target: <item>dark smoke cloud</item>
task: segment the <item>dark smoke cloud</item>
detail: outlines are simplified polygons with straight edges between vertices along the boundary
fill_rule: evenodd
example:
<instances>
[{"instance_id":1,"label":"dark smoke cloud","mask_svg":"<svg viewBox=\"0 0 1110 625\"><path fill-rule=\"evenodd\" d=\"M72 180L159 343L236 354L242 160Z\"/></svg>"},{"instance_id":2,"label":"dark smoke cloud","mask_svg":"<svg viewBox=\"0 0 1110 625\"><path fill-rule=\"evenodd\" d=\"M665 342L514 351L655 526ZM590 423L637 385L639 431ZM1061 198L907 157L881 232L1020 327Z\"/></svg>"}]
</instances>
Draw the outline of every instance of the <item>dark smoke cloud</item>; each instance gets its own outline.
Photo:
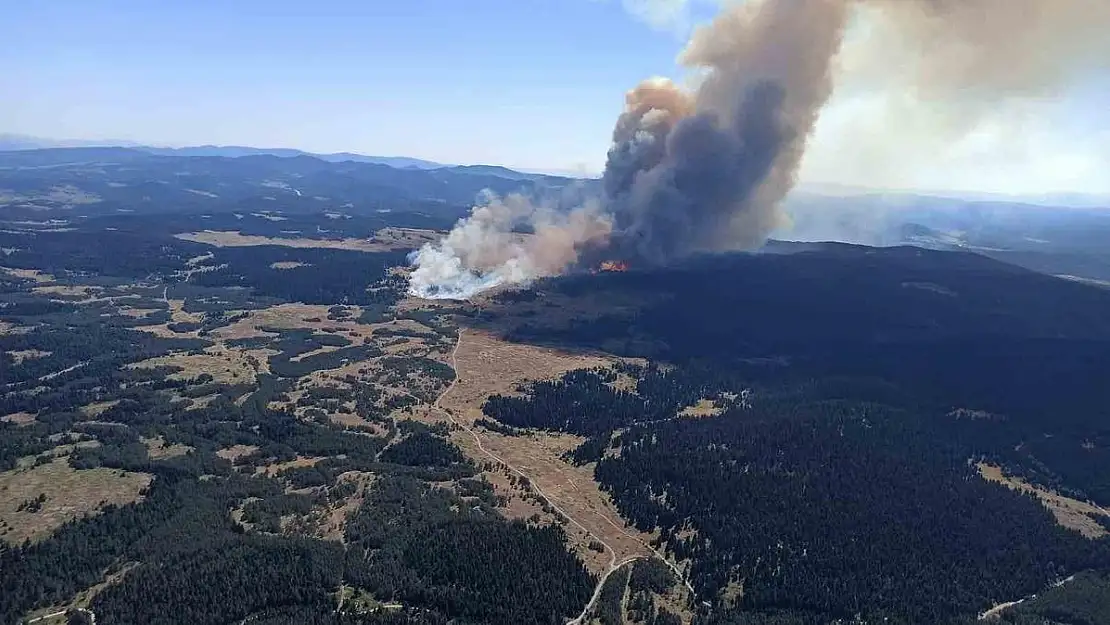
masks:
<instances>
[{"instance_id":1,"label":"dark smoke cloud","mask_svg":"<svg viewBox=\"0 0 1110 625\"><path fill-rule=\"evenodd\" d=\"M833 94L833 77L850 61L859 76L879 68L882 75L896 69L909 93L961 118L1009 99L1051 93L1058 77L1106 61L1098 54L1110 48L1110 0L750 0L723 10L711 23L697 29L679 60L700 78L691 91L660 78L645 81L627 94L625 110L616 123L599 197L565 217L556 218L522 198L513 198L510 212L499 199L479 207L444 240L415 253L411 292L426 297L464 297L495 284L526 281L604 259L656 265L696 252L757 248L786 221L780 205L792 187L819 113ZM894 45L874 48L854 60L839 57L851 15L866 15ZM521 241L509 235L508 224L523 222L542 224L534 238Z\"/></svg>"},{"instance_id":2,"label":"dark smoke cloud","mask_svg":"<svg viewBox=\"0 0 1110 625\"><path fill-rule=\"evenodd\" d=\"M704 73L704 80L690 96L668 82L653 79L628 94L625 112L618 121L603 180L609 208L616 218L610 254L635 262L662 263L692 252L756 247L782 222L777 205L793 185L806 139L812 131L820 108L830 96L832 66L847 16L846 4L838 0L780 0L753 4L723 14L714 22L696 32L682 60Z\"/></svg>"}]
</instances>

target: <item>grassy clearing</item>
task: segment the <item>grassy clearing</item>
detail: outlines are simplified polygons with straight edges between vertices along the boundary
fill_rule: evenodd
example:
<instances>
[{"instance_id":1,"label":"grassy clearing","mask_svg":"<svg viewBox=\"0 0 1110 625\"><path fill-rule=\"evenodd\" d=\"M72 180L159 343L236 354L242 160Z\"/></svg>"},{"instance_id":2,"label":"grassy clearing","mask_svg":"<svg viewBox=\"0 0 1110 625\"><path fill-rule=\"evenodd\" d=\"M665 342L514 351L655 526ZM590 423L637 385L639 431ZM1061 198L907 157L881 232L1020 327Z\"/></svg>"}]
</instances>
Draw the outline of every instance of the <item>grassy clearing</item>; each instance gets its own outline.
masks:
<instances>
[{"instance_id":1,"label":"grassy clearing","mask_svg":"<svg viewBox=\"0 0 1110 625\"><path fill-rule=\"evenodd\" d=\"M1004 475L1000 467L981 462L977 464L981 476L986 480L1002 484L1011 489L1026 493L1033 493L1053 515L1059 525L1078 531L1087 538L1097 539L1110 534L1090 516L1109 518L1110 514L1105 510L1092 504L1067 497L1046 489L1030 484L1019 478Z\"/></svg>"},{"instance_id":2,"label":"grassy clearing","mask_svg":"<svg viewBox=\"0 0 1110 625\"><path fill-rule=\"evenodd\" d=\"M272 245L296 248L308 248L339 249L366 252L380 252L415 248L427 242L435 239L437 235L432 231L397 228L385 228L368 239L354 238L333 239L281 238L252 235L245 235L235 231L214 231L208 230L174 235L179 239L221 247L243 247Z\"/></svg>"},{"instance_id":3,"label":"grassy clearing","mask_svg":"<svg viewBox=\"0 0 1110 625\"><path fill-rule=\"evenodd\" d=\"M693 405L686 407L678 413L678 416L689 418L702 418L716 416L722 413L722 409L712 400L703 398Z\"/></svg>"},{"instance_id":4,"label":"grassy clearing","mask_svg":"<svg viewBox=\"0 0 1110 625\"><path fill-rule=\"evenodd\" d=\"M310 264L296 261L280 261L269 264L272 269L285 270L301 267L310 266Z\"/></svg>"},{"instance_id":5,"label":"grassy clearing","mask_svg":"<svg viewBox=\"0 0 1110 625\"><path fill-rule=\"evenodd\" d=\"M253 445L237 445L219 450L215 454L220 457L233 462L241 457L247 456L257 451L259 448Z\"/></svg>"},{"instance_id":6,"label":"grassy clearing","mask_svg":"<svg viewBox=\"0 0 1110 625\"><path fill-rule=\"evenodd\" d=\"M98 402L86 405L80 408L80 411L89 418L95 418L104 412L119 404L119 400L112 400L110 401Z\"/></svg>"},{"instance_id":7,"label":"grassy clearing","mask_svg":"<svg viewBox=\"0 0 1110 625\"><path fill-rule=\"evenodd\" d=\"M160 460L182 456L193 450L193 447L178 443L174 444L168 444L161 436L152 438L143 438L142 441L147 447L149 457L153 460Z\"/></svg>"},{"instance_id":8,"label":"grassy clearing","mask_svg":"<svg viewBox=\"0 0 1110 625\"><path fill-rule=\"evenodd\" d=\"M144 473L134 473L104 468L76 470L69 466L67 457L58 457L47 464L0 473L0 538L11 544L20 544L25 540L36 540L46 537L65 522L95 512L108 504L122 505L138 500L142 491L152 482L152 476ZM26 503L43 495L45 499L37 512L19 508Z\"/></svg>"},{"instance_id":9,"label":"grassy clearing","mask_svg":"<svg viewBox=\"0 0 1110 625\"><path fill-rule=\"evenodd\" d=\"M154 368L162 366L179 367L181 370L168 376L169 379L192 380L203 374L211 375L214 382L228 384L247 384L255 382L257 373L262 371L266 360L264 354L254 353L264 350L244 350L228 347L220 342L205 349L203 353L197 354L180 353L153 358L129 365L130 368Z\"/></svg>"},{"instance_id":10,"label":"grassy clearing","mask_svg":"<svg viewBox=\"0 0 1110 625\"><path fill-rule=\"evenodd\" d=\"M591 570L604 571L608 564L608 553L601 554L588 547L598 537L616 551L618 559L649 553L644 545L653 537L626 526L608 497L593 479L593 466L575 466L563 460L563 454L581 444L584 438L568 434L536 433L512 437L475 430L484 448L523 472L558 506L587 529L588 533L572 523L564 525L572 544ZM482 417L481 407L487 397L496 393L512 393L519 384L531 380L554 379L573 369L610 366L616 360L596 355L574 353L538 346L509 343L493 335L469 330L455 355L459 379L454 388L442 400L441 405L463 423L472 424L475 419ZM473 437L465 432L455 432L451 439L480 465L490 460L479 448ZM531 504L510 502L509 515L516 516L536 513ZM486 474L497 485L496 471ZM443 419L435 412L423 418Z\"/></svg>"},{"instance_id":11,"label":"grassy clearing","mask_svg":"<svg viewBox=\"0 0 1110 625\"><path fill-rule=\"evenodd\" d=\"M14 277L32 280L41 284L54 282L56 279L53 275L42 272L38 270L30 269L18 269L14 268L0 267L0 271L3 271Z\"/></svg>"},{"instance_id":12,"label":"grassy clearing","mask_svg":"<svg viewBox=\"0 0 1110 625\"><path fill-rule=\"evenodd\" d=\"M0 421L11 423L21 426L29 425L35 422L36 418L35 415L25 412L19 412L1 416L0 417Z\"/></svg>"}]
</instances>

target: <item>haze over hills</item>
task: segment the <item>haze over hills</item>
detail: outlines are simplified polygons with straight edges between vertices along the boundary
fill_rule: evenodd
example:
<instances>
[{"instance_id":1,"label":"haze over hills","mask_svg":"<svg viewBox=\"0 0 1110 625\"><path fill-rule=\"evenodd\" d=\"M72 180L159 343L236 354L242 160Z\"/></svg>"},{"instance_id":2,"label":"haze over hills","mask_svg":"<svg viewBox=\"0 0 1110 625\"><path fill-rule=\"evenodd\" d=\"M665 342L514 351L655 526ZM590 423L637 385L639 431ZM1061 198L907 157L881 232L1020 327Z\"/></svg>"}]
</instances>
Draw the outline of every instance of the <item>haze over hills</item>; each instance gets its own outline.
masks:
<instances>
[{"instance_id":1,"label":"haze over hills","mask_svg":"<svg viewBox=\"0 0 1110 625\"><path fill-rule=\"evenodd\" d=\"M284 157L309 156L330 162L357 162L381 164L399 168L434 169L449 167L449 165L410 157L371 156L346 152L326 154L313 153L291 148L261 148L241 146L222 146L210 145L175 147L150 146L130 141L112 140L60 140L14 134L0 134L0 151L29 150L49 148L96 147L123 147L137 149L154 154L170 156L203 156L234 157L266 155Z\"/></svg>"},{"instance_id":2,"label":"haze over hills","mask_svg":"<svg viewBox=\"0 0 1110 625\"><path fill-rule=\"evenodd\" d=\"M1106 615L1089 605L1110 596L1110 443L1104 425L1110 329L1110 275L1108 214L1096 211L916 196L793 196L785 208L795 224L757 252L697 255L666 266L598 266L464 301L426 300L409 295L410 253L456 225L488 191L547 199L560 211L601 183L480 166L421 169L293 155L188 156L119 146L0 151L0 541L0 622L81 609L104 625L154 622L377 625L418 624L819 625L856 618L904 625L977 623L979 614L1033 594L1038 598L1004 610L1008 623L1045 625L1044 614ZM831 238L879 247L818 242Z\"/></svg>"}]
</instances>

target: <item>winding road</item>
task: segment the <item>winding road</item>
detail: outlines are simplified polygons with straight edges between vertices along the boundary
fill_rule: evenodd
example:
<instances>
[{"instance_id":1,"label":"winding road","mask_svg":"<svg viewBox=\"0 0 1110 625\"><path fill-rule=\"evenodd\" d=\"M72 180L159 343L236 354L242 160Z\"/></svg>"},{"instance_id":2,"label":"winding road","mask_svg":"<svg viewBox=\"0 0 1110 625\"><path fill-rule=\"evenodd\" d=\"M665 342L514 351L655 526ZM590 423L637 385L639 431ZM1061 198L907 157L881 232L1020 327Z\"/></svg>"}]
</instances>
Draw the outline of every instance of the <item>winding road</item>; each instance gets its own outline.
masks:
<instances>
[{"instance_id":1,"label":"winding road","mask_svg":"<svg viewBox=\"0 0 1110 625\"><path fill-rule=\"evenodd\" d=\"M28 625L46 620L65 616L68 612L68 610L64 610L47 614L42 616L27 620L26 622ZM89 617L89 621L92 625L96 625L96 617L92 610L81 608L75 608L76 611L86 613Z\"/></svg>"},{"instance_id":2,"label":"winding road","mask_svg":"<svg viewBox=\"0 0 1110 625\"><path fill-rule=\"evenodd\" d=\"M622 567L636 560L650 557L645 555L633 555L618 561L615 550L600 537L596 535L554 502L540 487L535 480L516 467L487 449L478 435L471 427L461 422L448 410L442 407L442 400L453 391L461 377L457 360L457 354L462 343L465 330L459 327L457 340L451 354L451 364L454 374L452 382L432 403L431 408L445 417L472 437L478 450L492 460L520 477L525 478L534 490L556 511L571 523L599 542L610 555L610 562L606 571L600 578L590 600L577 617L567 622L567 625L582 625L598 599L605 582L609 576ZM693 597L694 589L681 570L658 551L639 538L629 533L607 516L597 512L607 523L621 533L639 543L669 567L684 584Z\"/></svg>"}]
</instances>

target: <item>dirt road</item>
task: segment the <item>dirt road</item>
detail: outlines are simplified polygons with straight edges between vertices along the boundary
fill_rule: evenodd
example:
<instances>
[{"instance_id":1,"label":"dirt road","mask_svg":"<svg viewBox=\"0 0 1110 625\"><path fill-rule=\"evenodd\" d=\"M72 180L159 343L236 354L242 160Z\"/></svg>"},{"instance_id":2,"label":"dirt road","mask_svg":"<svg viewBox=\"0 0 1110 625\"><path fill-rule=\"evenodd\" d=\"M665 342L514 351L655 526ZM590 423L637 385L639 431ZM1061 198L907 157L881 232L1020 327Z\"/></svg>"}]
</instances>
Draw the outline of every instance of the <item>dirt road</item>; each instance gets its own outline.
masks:
<instances>
[{"instance_id":1,"label":"dirt road","mask_svg":"<svg viewBox=\"0 0 1110 625\"><path fill-rule=\"evenodd\" d=\"M441 406L442 400L453 391L461 377L458 364L457 355L464 338L465 330L459 327L457 340L451 355L451 365L454 372L454 377L451 383L433 402L432 409L469 434L472 438L478 450L490 459L518 476L526 479L533 489L557 512L569 522L600 543L610 555L610 562L606 571L601 577L590 600L577 618L568 621L567 625L582 625L588 613L596 603L606 579L622 566L648 556L634 555L617 562L616 551L600 537L595 534L563 509L545 493L533 478L486 448L477 432L456 418L452 413ZM684 584L693 597L694 589L679 568L655 549L637 537L631 535L609 517L596 512L608 524L624 535L637 541L646 549L667 565Z\"/></svg>"}]
</instances>

